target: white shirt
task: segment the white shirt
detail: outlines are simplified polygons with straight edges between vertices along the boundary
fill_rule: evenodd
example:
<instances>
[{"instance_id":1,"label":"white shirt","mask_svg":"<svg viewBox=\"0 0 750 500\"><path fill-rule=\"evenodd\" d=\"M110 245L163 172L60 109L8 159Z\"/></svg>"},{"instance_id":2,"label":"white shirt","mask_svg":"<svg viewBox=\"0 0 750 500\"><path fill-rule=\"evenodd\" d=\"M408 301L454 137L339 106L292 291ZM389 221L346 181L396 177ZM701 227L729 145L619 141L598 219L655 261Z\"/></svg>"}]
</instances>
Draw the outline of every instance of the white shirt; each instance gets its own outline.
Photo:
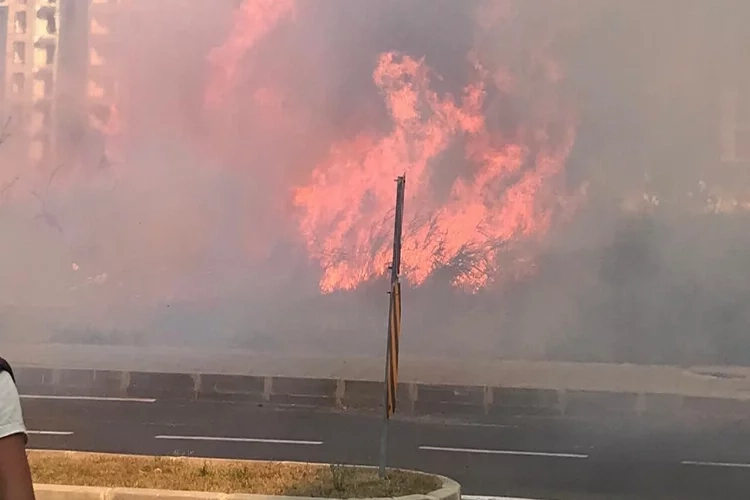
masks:
<instances>
[{"instance_id":1,"label":"white shirt","mask_svg":"<svg viewBox=\"0 0 750 500\"><path fill-rule=\"evenodd\" d=\"M21 433L25 435L26 431L23 418L19 395L16 386L9 373L3 371L0 375L0 439L15 434Z\"/></svg>"}]
</instances>

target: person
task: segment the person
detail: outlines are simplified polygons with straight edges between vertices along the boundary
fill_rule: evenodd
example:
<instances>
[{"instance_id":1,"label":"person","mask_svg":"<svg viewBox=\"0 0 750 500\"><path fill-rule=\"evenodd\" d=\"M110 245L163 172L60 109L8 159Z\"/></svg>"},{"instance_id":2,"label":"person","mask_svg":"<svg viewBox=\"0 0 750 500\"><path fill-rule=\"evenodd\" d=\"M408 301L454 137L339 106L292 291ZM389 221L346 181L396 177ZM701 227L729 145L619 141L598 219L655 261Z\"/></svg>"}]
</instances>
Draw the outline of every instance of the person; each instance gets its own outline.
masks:
<instances>
[{"instance_id":1,"label":"person","mask_svg":"<svg viewBox=\"0 0 750 500\"><path fill-rule=\"evenodd\" d=\"M0 500L35 500L32 480L26 450L27 436L19 397L12 369L4 359L0 358Z\"/></svg>"}]
</instances>

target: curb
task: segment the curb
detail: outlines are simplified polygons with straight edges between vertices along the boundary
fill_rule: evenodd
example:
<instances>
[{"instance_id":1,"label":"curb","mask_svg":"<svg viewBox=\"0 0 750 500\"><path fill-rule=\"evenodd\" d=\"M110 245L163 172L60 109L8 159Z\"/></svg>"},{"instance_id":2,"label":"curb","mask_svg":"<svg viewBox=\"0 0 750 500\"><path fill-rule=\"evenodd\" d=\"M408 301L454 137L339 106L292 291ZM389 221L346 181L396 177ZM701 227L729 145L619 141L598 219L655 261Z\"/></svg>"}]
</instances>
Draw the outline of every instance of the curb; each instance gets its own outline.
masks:
<instances>
[{"instance_id":1,"label":"curb","mask_svg":"<svg viewBox=\"0 0 750 500\"><path fill-rule=\"evenodd\" d=\"M293 496L250 494L232 494L186 491L125 488L116 488L77 486L45 484L34 484L36 500L142 500L161 499L184 500L321 500L320 498ZM388 498L402 500L461 500L461 488L459 483L447 477L418 471L408 471L436 477L442 481L442 488L424 495L419 494ZM56 454L71 456L112 456L135 457L139 455L128 455L63 451L44 451L31 453ZM177 460L208 462L243 462L240 460L214 459L207 459L192 457L168 457ZM386 500L386 498L364 498L361 500ZM327 464L307 463L311 465L318 466ZM374 467L362 466L363 469L374 469ZM282 464L291 462L277 462Z\"/></svg>"},{"instance_id":2,"label":"curb","mask_svg":"<svg viewBox=\"0 0 750 500\"><path fill-rule=\"evenodd\" d=\"M34 486L36 500L143 500L160 499L183 500L321 500L320 498L283 496L252 494L229 494L167 490L116 488L105 488L39 484ZM456 491L445 492L446 488L424 495L411 495L398 497L365 499L360 500L460 500L460 493Z\"/></svg>"},{"instance_id":3,"label":"curb","mask_svg":"<svg viewBox=\"0 0 750 500\"><path fill-rule=\"evenodd\" d=\"M361 380L191 373L172 373L34 368L20 366L15 370L19 391L26 396L44 396L142 398L165 400L218 401L244 402L268 405L346 410L374 411L383 407L383 383ZM432 416L480 419L492 422L514 417L542 417L584 419L636 418L715 418L742 420L750 413L750 399L641 392L630 392L427 384L410 382L397 385L400 414L408 416Z\"/></svg>"}]
</instances>

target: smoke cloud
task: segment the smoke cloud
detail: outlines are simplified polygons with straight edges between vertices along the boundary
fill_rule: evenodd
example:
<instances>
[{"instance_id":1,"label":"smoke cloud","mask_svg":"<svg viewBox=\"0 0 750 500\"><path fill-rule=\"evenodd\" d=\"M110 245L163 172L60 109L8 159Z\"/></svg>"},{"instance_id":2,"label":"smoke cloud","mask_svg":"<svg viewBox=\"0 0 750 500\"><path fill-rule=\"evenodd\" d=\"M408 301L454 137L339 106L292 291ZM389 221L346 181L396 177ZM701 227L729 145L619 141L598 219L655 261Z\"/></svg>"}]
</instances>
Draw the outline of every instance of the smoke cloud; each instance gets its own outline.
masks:
<instances>
[{"instance_id":1,"label":"smoke cloud","mask_svg":"<svg viewBox=\"0 0 750 500\"><path fill-rule=\"evenodd\" d=\"M750 40L739 30L750 17L750 7L739 1L662 0L658 1L384 0L201 2L132 0L123 4L106 59L118 76L117 126L103 132L61 121L59 156L40 168L30 168L12 119L0 153L0 275L0 317L3 340L240 346L268 352L381 354L387 306L385 273L390 257L395 175L407 174L404 244L404 354L661 363L750 363L750 343L743 339L748 297L744 257L750 244L746 210L748 148L737 128L750 92L750 69L740 55ZM65 89L86 78L85 65L68 64L59 74ZM71 113L86 113L86 102L68 104Z\"/></svg>"}]
</instances>

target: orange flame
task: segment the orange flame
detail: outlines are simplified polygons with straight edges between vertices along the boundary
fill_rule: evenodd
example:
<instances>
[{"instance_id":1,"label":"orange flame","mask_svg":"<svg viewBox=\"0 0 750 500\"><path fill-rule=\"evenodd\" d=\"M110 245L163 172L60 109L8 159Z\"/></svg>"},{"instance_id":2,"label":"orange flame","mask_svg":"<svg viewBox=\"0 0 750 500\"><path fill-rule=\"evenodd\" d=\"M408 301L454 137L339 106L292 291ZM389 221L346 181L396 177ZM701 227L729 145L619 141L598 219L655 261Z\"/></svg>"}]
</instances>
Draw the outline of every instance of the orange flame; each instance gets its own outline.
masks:
<instances>
[{"instance_id":1,"label":"orange flame","mask_svg":"<svg viewBox=\"0 0 750 500\"><path fill-rule=\"evenodd\" d=\"M517 131L513 139L488 131L484 115L486 72L476 63L477 80L465 88L458 104L452 96L440 97L430 86L430 71L423 62L392 52L381 56L372 78L384 96L393 126L391 133L378 139L374 134L362 135L350 142L334 145L327 160L316 167L308 185L298 188L294 194L294 203L301 210L300 227L310 253L319 260L324 272L319 287L325 292L341 289L353 289L363 282L384 273L390 260L391 230L395 176L406 172L407 179L403 257L405 274L412 284L421 284L438 268L450 265L467 255L474 256L469 265L458 269L453 284L472 291L485 287L499 271L498 262L501 250L519 239L531 239L547 231L551 218L548 184L562 169L574 137L573 126L565 130L563 139L551 145L544 128ZM447 201L438 199L431 186L435 173L431 165L460 139L465 143L465 159L472 167L472 177L459 176L452 182Z\"/></svg>"},{"instance_id":2,"label":"orange flame","mask_svg":"<svg viewBox=\"0 0 750 500\"><path fill-rule=\"evenodd\" d=\"M225 43L212 51L209 57L209 61L216 69L206 91L206 103L211 106L219 105L235 83L238 68L243 56L257 41L273 29L283 18L294 15L295 9L295 0L245 0L242 5L233 25L229 36Z\"/></svg>"},{"instance_id":3,"label":"orange flame","mask_svg":"<svg viewBox=\"0 0 750 500\"><path fill-rule=\"evenodd\" d=\"M324 160L316 164L308 179L292 191L293 204L299 211L298 227L311 256L320 262L323 272L319 287L325 292L352 288L385 272L390 260L395 176L406 173L407 179L403 258L403 271L411 284L423 284L438 268L454 268L453 285L473 292L491 284L499 276L524 274L533 269L533 258L524 247L547 232L555 216L571 208L571 198L558 194L557 183L575 138L575 127L569 118L562 118L558 104L545 95L523 96L534 103L513 130L495 125L505 97L524 92L524 78L543 78L549 87L565 79L561 68L547 54L551 40L531 49L520 75L515 68L483 68L478 51L494 51L492 30L517 15L512 2L498 0L484 3L477 13L475 48L469 55L471 82L456 94L438 92L432 82L440 78L421 60L396 52L382 53L372 77L384 100L392 126L388 132L371 131L335 141ZM295 0L246 0L239 11L228 40L210 55L215 70L205 95L208 106L220 103L238 79L239 66L245 54L285 18L296 14ZM291 140L290 114L309 115L287 105L285 92L272 82L250 90L257 121L287 141ZM447 176L447 189L436 188L446 175L439 166L457 148L464 156ZM301 135L316 134L313 129Z\"/></svg>"}]
</instances>

